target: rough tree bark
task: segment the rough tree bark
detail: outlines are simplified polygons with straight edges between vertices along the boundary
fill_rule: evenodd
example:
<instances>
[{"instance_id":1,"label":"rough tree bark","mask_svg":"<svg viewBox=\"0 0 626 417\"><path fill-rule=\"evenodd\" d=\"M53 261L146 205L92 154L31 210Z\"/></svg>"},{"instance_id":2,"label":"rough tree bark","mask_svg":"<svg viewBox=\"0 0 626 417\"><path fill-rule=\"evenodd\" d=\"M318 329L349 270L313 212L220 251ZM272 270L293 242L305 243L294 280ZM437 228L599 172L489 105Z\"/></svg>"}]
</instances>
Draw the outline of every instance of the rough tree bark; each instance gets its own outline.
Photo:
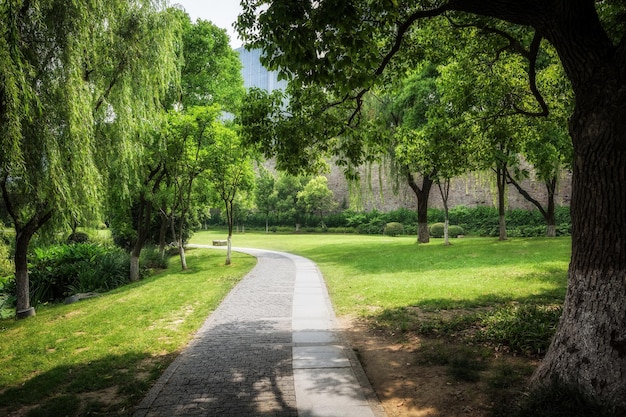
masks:
<instances>
[{"instance_id":1,"label":"rough tree bark","mask_svg":"<svg viewBox=\"0 0 626 417\"><path fill-rule=\"evenodd\" d=\"M570 120L570 130L574 151L571 212L572 216L572 256L569 271L568 289L562 317L553 342L534 377L536 383L548 383L554 380L577 387L594 399L626 413L626 186L626 69L626 36L617 46L613 45L601 25L592 1L559 2L545 23L537 22L539 31L555 46L574 89L576 100L575 110Z\"/></svg>"},{"instance_id":2,"label":"rough tree bark","mask_svg":"<svg viewBox=\"0 0 626 417\"><path fill-rule=\"evenodd\" d=\"M569 283L562 317L553 342L534 379L544 382L554 379L581 388L596 399L626 411L626 236L626 81L623 64L618 61L599 70L589 88L578 87L576 110L569 125L574 146L573 188L571 205L572 221L572 257L569 270Z\"/></svg>"}]
</instances>

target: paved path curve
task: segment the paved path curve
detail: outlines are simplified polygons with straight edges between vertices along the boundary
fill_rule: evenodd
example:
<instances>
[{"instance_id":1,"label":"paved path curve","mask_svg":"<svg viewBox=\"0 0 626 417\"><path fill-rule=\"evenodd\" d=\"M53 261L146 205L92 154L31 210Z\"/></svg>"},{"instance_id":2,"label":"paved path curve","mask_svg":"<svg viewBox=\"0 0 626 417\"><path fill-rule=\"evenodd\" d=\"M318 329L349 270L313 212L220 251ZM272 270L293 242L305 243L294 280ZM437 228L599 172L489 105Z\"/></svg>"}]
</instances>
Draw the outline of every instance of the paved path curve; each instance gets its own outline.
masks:
<instances>
[{"instance_id":1,"label":"paved path curve","mask_svg":"<svg viewBox=\"0 0 626 417\"><path fill-rule=\"evenodd\" d=\"M306 258L281 252L238 248L234 250L254 255L259 262L229 294L203 325L191 343L168 368L136 410L134 417L204 416L229 417L387 417L355 356L336 329L335 317L323 278L315 264Z\"/></svg>"}]
</instances>

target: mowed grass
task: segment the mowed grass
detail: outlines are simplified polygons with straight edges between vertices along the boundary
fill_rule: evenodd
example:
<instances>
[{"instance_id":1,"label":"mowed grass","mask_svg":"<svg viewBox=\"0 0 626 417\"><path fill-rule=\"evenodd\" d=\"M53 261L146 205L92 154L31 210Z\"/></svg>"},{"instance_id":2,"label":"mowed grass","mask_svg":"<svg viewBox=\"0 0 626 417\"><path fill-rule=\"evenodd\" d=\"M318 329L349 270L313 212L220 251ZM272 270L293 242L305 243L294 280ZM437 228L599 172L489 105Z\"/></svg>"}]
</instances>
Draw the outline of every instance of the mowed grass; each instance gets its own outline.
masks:
<instances>
[{"instance_id":1,"label":"mowed grass","mask_svg":"<svg viewBox=\"0 0 626 417\"><path fill-rule=\"evenodd\" d=\"M93 414L132 415L132 406L141 400L154 381L182 348L189 342L195 332L228 292L256 263L254 257L235 253L232 266L224 267L224 252L198 249L188 251L188 271L181 271L177 259L172 257L170 269L141 281L110 292L99 297L68 305L54 305L38 309L36 317L19 321L8 319L0 322L0 416L19 407L37 405L37 413L31 415L68 416Z\"/></svg>"},{"instance_id":2,"label":"mowed grass","mask_svg":"<svg viewBox=\"0 0 626 417\"><path fill-rule=\"evenodd\" d=\"M337 314L350 314L368 316L405 307L416 307L428 311L467 308L488 307L510 303L539 304L561 304L565 294L571 242L570 238L519 238L502 241L491 238L474 238L452 239L452 246L444 246L442 239L431 239L431 243L417 245L415 237L396 237L353 235L326 235L245 233L234 235L233 246L262 248L291 252L310 258L317 263L325 278ZM223 232L198 232L192 239L193 243L210 244L213 239L223 238Z\"/></svg>"}]
</instances>

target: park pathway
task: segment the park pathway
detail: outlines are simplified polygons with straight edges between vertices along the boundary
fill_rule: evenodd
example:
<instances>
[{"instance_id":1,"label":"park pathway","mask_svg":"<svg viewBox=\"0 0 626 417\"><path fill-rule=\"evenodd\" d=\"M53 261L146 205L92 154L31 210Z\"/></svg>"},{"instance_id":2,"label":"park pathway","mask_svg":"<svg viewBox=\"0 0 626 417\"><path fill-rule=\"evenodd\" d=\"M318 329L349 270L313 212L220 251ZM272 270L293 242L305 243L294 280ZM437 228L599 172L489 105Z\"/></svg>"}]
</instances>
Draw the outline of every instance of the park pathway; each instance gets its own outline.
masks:
<instances>
[{"instance_id":1,"label":"park pathway","mask_svg":"<svg viewBox=\"0 0 626 417\"><path fill-rule=\"evenodd\" d=\"M353 352L336 329L335 318L322 275L314 263L305 258L285 253L251 249L234 249L257 257L258 263L250 272L229 294L203 325L192 342L167 369L135 411L134 417L204 416L227 417L382 417L386 416Z\"/></svg>"}]
</instances>

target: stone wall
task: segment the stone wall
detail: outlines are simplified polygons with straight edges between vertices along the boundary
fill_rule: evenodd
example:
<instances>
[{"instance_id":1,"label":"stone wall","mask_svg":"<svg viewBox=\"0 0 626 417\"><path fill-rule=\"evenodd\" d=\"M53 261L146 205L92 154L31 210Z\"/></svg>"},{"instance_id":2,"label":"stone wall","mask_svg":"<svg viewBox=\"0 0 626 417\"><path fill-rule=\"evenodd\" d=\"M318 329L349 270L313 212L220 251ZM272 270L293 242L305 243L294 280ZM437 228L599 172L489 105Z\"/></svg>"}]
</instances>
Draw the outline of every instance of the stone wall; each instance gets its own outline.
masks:
<instances>
[{"instance_id":1,"label":"stone wall","mask_svg":"<svg viewBox=\"0 0 626 417\"><path fill-rule=\"evenodd\" d=\"M341 170L337 167L332 167L331 172L327 175L329 188L334 192L335 199L341 207L349 207L355 209L389 211L402 207L416 210L417 204L415 195L405 181L399 183L389 174L388 170L381 167L376 166L369 169L361 168L361 179L358 184L350 184L345 178ZM461 205L471 207L482 205L495 206L497 201L497 190L495 184L495 173L488 171L470 173L454 179L451 184L449 203L450 208ZM564 171L561 176L557 190L555 201L557 205L569 206L571 195L571 173ZM536 209L533 205L528 201L510 184L507 188L506 201L508 208ZM523 180L522 185L526 191L545 206L547 202L547 195L545 185L532 179ZM432 186L429 202L429 206L435 208L443 208L441 196L437 185Z\"/></svg>"}]
</instances>

